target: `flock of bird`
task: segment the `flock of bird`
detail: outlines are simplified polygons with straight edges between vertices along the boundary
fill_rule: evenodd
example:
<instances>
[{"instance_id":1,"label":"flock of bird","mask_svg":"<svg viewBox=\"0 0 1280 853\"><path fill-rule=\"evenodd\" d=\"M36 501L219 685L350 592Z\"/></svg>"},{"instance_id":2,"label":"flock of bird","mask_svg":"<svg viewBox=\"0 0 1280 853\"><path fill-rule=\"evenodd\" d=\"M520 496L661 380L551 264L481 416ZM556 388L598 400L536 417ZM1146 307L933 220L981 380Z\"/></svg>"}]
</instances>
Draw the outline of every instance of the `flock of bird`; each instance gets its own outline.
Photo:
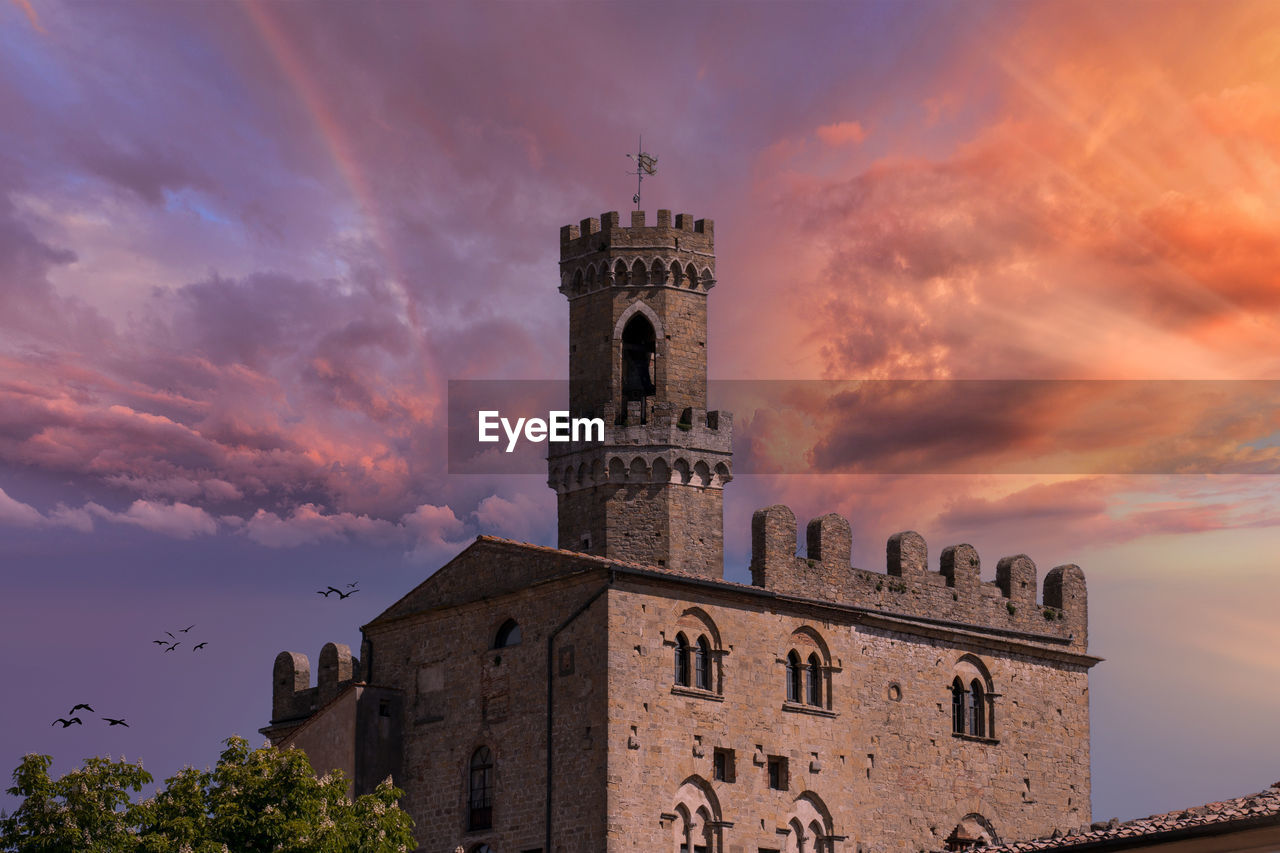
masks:
<instances>
[{"instance_id":1,"label":"flock of bird","mask_svg":"<svg viewBox=\"0 0 1280 853\"><path fill-rule=\"evenodd\" d=\"M174 651L182 642L171 632L165 631L166 635L171 639L167 641L162 639L153 640L151 643L165 647L164 652L166 653ZM192 647L193 652L205 647L208 642L200 642ZM196 626L193 624L179 630L179 633L187 633Z\"/></svg>"},{"instance_id":2,"label":"flock of bird","mask_svg":"<svg viewBox=\"0 0 1280 853\"><path fill-rule=\"evenodd\" d=\"M324 590L317 590L317 594L320 594L327 599L330 595L335 593L339 596L339 600L346 599L360 590L356 588L359 581L347 584L347 593L333 586L329 586Z\"/></svg>"},{"instance_id":3,"label":"flock of bird","mask_svg":"<svg viewBox=\"0 0 1280 853\"><path fill-rule=\"evenodd\" d=\"M78 703L68 713L68 717L60 717L52 722L52 726L60 726L65 729L73 725L83 725L82 718L75 713L82 710L92 714L97 712L87 703ZM327 598L335 593L341 601L360 591L358 590L358 581L346 585L345 591L329 585L325 590L317 590L317 593ZM173 651L183 643L173 632L165 631L169 639L156 639L151 643L164 647L164 654ZM99 718L108 723L109 727L119 726L130 727L124 718L104 717ZM207 646L207 641L203 641L191 646L193 653ZM178 629L178 633L187 634L194 628L195 623L184 628Z\"/></svg>"},{"instance_id":4,"label":"flock of bird","mask_svg":"<svg viewBox=\"0 0 1280 853\"><path fill-rule=\"evenodd\" d=\"M90 705L83 703L78 703L68 712L69 718L59 718L50 724L55 726L60 725L64 729L72 725L83 725L82 719L76 715L77 711L82 709L90 713L97 713ZM122 718L104 717L99 718L109 723L109 727L116 726L120 726L129 727L129 724Z\"/></svg>"},{"instance_id":5,"label":"flock of bird","mask_svg":"<svg viewBox=\"0 0 1280 853\"><path fill-rule=\"evenodd\" d=\"M92 707L85 703L77 703L68 713L68 717L60 717L52 722L51 726L60 726L65 729L73 725L83 725L83 720L75 713L82 709L90 713L96 713ZM165 631L170 640L152 640L153 644L164 646L165 653L170 652L177 648L182 643L173 632ZM114 718L105 716L100 718L108 723L108 727L121 726L130 727L124 718ZM178 629L178 633L186 634L195 627L195 623L184 628ZM207 642L203 641L193 646L192 650L196 651L206 646Z\"/></svg>"}]
</instances>

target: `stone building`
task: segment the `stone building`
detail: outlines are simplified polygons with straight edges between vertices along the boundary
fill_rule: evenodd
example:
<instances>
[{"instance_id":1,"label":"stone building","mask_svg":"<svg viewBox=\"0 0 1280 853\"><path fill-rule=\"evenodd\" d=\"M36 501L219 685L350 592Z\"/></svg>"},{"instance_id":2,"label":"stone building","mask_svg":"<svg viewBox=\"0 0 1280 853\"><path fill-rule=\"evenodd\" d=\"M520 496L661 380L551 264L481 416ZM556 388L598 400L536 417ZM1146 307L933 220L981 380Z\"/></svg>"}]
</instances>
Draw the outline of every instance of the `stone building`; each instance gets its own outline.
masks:
<instances>
[{"instance_id":1,"label":"stone building","mask_svg":"<svg viewBox=\"0 0 1280 853\"><path fill-rule=\"evenodd\" d=\"M317 770L341 767L362 792L390 774L403 789L421 851L483 853L859 853L953 849L1041 836L1090 823L1089 690L1085 580L1074 564L1051 569L1039 590L1036 565L1024 555L999 559L993 581L984 581L976 549L964 544L943 548L932 570L923 538L911 531L889 537L885 573L852 568L850 524L832 513L806 524L806 557L798 557L797 519L784 505L764 508L752 517L750 585L723 579L722 492L732 477L732 416L706 408L706 311L715 273L713 222L662 211L653 226L637 211L625 228L616 212L561 228L561 290L570 304L570 407L606 420L604 442L552 445L548 479L558 499L558 549L482 536L364 627L359 659L342 645L325 645L313 687L306 656L284 651L274 661L272 722L263 730L275 744L306 748Z\"/></svg>"}]
</instances>

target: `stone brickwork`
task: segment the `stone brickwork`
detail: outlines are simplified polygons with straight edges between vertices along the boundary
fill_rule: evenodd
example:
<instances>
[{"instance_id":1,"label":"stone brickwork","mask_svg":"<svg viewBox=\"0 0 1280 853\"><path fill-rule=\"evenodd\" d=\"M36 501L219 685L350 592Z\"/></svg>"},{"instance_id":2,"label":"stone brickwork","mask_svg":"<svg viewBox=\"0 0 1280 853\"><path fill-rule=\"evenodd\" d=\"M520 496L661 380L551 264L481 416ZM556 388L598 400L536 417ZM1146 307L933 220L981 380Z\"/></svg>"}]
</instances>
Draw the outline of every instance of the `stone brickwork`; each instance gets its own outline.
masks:
<instances>
[{"instance_id":1,"label":"stone brickwork","mask_svg":"<svg viewBox=\"0 0 1280 853\"><path fill-rule=\"evenodd\" d=\"M797 557L797 521L789 507L777 505L758 510L752 518L752 575L754 584L769 589L857 606L1006 631L1049 635L1082 650L1087 647L1087 594L1083 572L1076 565L1060 565L1046 574L1041 601L1037 602L1037 567L1027 555L1006 556L998 562L995 581L982 582L980 558L975 548L966 544L948 546L942 550L937 571L929 571L926 540L912 530L893 535L886 544L886 574L850 567L851 544L849 523L833 513L810 521L807 530L807 558Z\"/></svg>"},{"instance_id":2,"label":"stone brickwork","mask_svg":"<svg viewBox=\"0 0 1280 853\"><path fill-rule=\"evenodd\" d=\"M908 851L939 848L968 815L981 815L1003 839L1032 837L1089 821L1090 811L1088 669L1097 660L1062 646L1054 635L1014 639L816 602L747 593L729 586L691 588L656 577L610 593L609 851L673 851L685 824L679 805L708 804L709 820L694 824L694 838L708 831L710 850L737 853L777 850ZM953 734L950 684L957 673L981 671L996 695L988 735L982 738ZM701 632L712 638L719 656L718 691L684 689L674 683L673 662L677 634ZM820 706L786 701L786 658L792 649L821 656L826 677ZM770 788L769 756L785 759L788 778L782 791ZM734 758L732 781L716 780L715 750L730 750Z\"/></svg>"},{"instance_id":3,"label":"stone brickwork","mask_svg":"<svg viewBox=\"0 0 1280 853\"><path fill-rule=\"evenodd\" d=\"M539 849L544 845L547 790L548 663L552 673L552 771L551 812L556 841L566 850L604 851L606 646L598 639L605 635L606 605L600 599L569 620L605 583L597 564L547 550L525 551L494 539L479 542L363 630L373 661L371 683L397 686L404 693L403 772L396 781L407 793L403 804L415 821L420 849L429 853L452 853L456 846L486 843L495 851ZM481 746L491 749L494 765L491 828L469 829L469 761ZM522 589L509 589L513 566L530 563L549 574ZM520 625L519 643L495 649L498 630L509 619ZM467 587L458 599L445 581L461 579ZM554 656L549 660L549 636L558 629Z\"/></svg>"},{"instance_id":4,"label":"stone brickwork","mask_svg":"<svg viewBox=\"0 0 1280 853\"><path fill-rule=\"evenodd\" d=\"M559 547L677 569L717 579L723 574L722 488L731 478L732 420L730 414L706 410L706 331L708 290L714 285L714 222L659 209L655 226L646 225L644 212L632 212L630 227L623 227L616 211L561 228L561 288L570 305L570 408L575 416L603 417L607 428L603 443L551 446L548 483L559 494ZM652 396L629 400L624 393L624 330L638 317L652 334Z\"/></svg>"}]
</instances>

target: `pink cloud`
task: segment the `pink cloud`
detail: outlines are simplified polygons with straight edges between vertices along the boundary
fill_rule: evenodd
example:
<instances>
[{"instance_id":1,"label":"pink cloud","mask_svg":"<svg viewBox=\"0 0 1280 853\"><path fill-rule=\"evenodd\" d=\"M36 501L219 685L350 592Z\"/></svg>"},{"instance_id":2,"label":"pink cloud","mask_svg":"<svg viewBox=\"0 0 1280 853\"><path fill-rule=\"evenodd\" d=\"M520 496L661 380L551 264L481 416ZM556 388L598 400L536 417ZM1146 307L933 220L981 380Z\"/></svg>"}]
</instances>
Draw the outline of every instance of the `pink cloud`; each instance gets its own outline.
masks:
<instances>
[{"instance_id":1,"label":"pink cloud","mask_svg":"<svg viewBox=\"0 0 1280 853\"><path fill-rule=\"evenodd\" d=\"M293 547L329 541L346 541L350 539L384 543L401 538L397 526L387 521L349 513L324 514L314 504L305 504L296 508L286 517L260 509L243 526L244 533L253 541L268 547Z\"/></svg>"},{"instance_id":2,"label":"pink cloud","mask_svg":"<svg viewBox=\"0 0 1280 853\"><path fill-rule=\"evenodd\" d=\"M203 535L211 535L217 532L217 521L200 507L179 503L165 504L139 499L133 502L125 512L114 512L92 502L84 508L94 515L112 522L136 526L152 532L180 539L187 539Z\"/></svg>"},{"instance_id":3,"label":"pink cloud","mask_svg":"<svg viewBox=\"0 0 1280 853\"><path fill-rule=\"evenodd\" d=\"M473 513L478 529L484 532L522 541L537 541L543 531L553 528L555 524L554 501L540 500L522 492L509 499L496 494L484 498Z\"/></svg>"},{"instance_id":4,"label":"pink cloud","mask_svg":"<svg viewBox=\"0 0 1280 853\"><path fill-rule=\"evenodd\" d=\"M44 518L39 511L29 505L12 498L0 488L0 524L22 527L36 526L44 522Z\"/></svg>"}]
</instances>

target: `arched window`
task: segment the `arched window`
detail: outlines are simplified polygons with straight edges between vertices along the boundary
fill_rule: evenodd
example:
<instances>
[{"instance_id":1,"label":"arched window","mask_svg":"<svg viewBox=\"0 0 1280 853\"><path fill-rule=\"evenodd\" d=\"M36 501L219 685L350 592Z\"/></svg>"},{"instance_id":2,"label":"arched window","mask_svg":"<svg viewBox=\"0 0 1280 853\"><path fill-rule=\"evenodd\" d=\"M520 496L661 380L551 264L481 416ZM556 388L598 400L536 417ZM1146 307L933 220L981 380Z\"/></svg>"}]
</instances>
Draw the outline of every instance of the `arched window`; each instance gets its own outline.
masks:
<instances>
[{"instance_id":1,"label":"arched window","mask_svg":"<svg viewBox=\"0 0 1280 853\"><path fill-rule=\"evenodd\" d=\"M666 645L674 646L675 662L675 676L672 690L694 698L706 698L703 694L719 694L723 685L723 660L727 652L723 647L720 634L711 616L700 607L690 607L680 614L673 629L678 632L673 638L664 633ZM686 692L681 688L692 688Z\"/></svg>"},{"instance_id":2,"label":"arched window","mask_svg":"<svg viewBox=\"0 0 1280 853\"><path fill-rule=\"evenodd\" d=\"M673 853L723 853L724 848L720 827L720 813L719 803L708 783L698 777L691 777L678 789L676 804L671 814L663 816L664 820L670 817L671 846L664 848Z\"/></svg>"},{"instance_id":3,"label":"arched window","mask_svg":"<svg viewBox=\"0 0 1280 853\"><path fill-rule=\"evenodd\" d=\"M521 629L518 623L512 619L507 619L498 630L494 643L494 648L503 648L520 644L522 637Z\"/></svg>"},{"instance_id":4,"label":"arched window","mask_svg":"<svg viewBox=\"0 0 1280 853\"><path fill-rule=\"evenodd\" d=\"M690 647L686 636L682 632L677 634L675 645L674 676L674 683L679 686L690 686Z\"/></svg>"},{"instance_id":5,"label":"arched window","mask_svg":"<svg viewBox=\"0 0 1280 853\"><path fill-rule=\"evenodd\" d=\"M980 814L972 813L962 819L945 841L945 849L949 851L961 851L979 849L988 846L1001 844L1000 839L991 823Z\"/></svg>"},{"instance_id":6,"label":"arched window","mask_svg":"<svg viewBox=\"0 0 1280 853\"><path fill-rule=\"evenodd\" d=\"M965 654L960 657L953 670L954 676L951 684L952 700L952 730L954 734L995 740L996 736L996 710L995 701L998 697L990 672L985 663L975 655Z\"/></svg>"},{"instance_id":7,"label":"arched window","mask_svg":"<svg viewBox=\"0 0 1280 853\"><path fill-rule=\"evenodd\" d=\"M482 746L473 753L470 763L469 786L469 807L468 830L490 829L492 824L493 778L494 764L491 751L488 747Z\"/></svg>"},{"instance_id":8,"label":"arched window","mask_svg":"<svg viewBox=\"0 0 1280 853\"><path fill-rule=\"evenodd\" d=\"M695 650L695 666L694 670L695 680L695 686L700 689L707 690L712 690L711 675L711 653L710 644L705 635L698 637Z\"/></svg>"},{"instance_id":9,"label":"arched window","mask_svg":"<svg viewBox=\"0 0 1280 853\"><path fill-rule=\"evenodd\" d=\"M810 823L808 830L809 842L809 848L816 853L827 853L828 847L827 839L825 838L822 826L816 821Z\"/></svg>"},{"instance_id":10,"label":"arched window","mask_svg":"<svg viewBox=\"0 0 1280 853\"><path fill-rule=\"evenodd\" d=\"M788 702L798 703L802 701L803 691L803 668L798 653L793 649L788 655L786 666L786 698Z\"/></svg>"},{"instance_id":11,"label":"arched window","mask_svg":"<svg viewBox=\"0 0 1280 853\"><path fill-rule=\"evenodd\" d=\"M627 323L622 332L622 391L624 400L637 400L654 395L656 389L654 381L653 366L654 355L656 351L656 334L650 321L641 313L636 313Z\"/></svg>"},{"instance_id":12,"label":"arched window","mask_svg":"<svg viewBox=\"0 0 1280 853\"><path fill-rule=\"evenodd\" d=\"M788 817L784 834L785 850L789 853L833 853L834 829L829 811L821 799L813 791L805 791L795 800L791 814Z\"/></svg>"},{"instance_id":13,"label":"arched window","mask_svg":"<svg viewBox=\"0 0 1280 853\"><path fill-rule=\"evenodd\" d=\"M983 687L979 680L975 679L971 683L968 698L968 733L978 737L986 737L985 710L985 695Z\"/></svg>"},{"instance_id":14,"label":"arched window","mask_svg":"<svg viewBox=\"0 0 1280 853\"><path fill-rule=\"evenodd\" d=\"M805 673L806 691L806 700L809 705L822 707L822 672L821 663L816 653L811 653L808 659Z\"/></svg>"}]
</instances>

